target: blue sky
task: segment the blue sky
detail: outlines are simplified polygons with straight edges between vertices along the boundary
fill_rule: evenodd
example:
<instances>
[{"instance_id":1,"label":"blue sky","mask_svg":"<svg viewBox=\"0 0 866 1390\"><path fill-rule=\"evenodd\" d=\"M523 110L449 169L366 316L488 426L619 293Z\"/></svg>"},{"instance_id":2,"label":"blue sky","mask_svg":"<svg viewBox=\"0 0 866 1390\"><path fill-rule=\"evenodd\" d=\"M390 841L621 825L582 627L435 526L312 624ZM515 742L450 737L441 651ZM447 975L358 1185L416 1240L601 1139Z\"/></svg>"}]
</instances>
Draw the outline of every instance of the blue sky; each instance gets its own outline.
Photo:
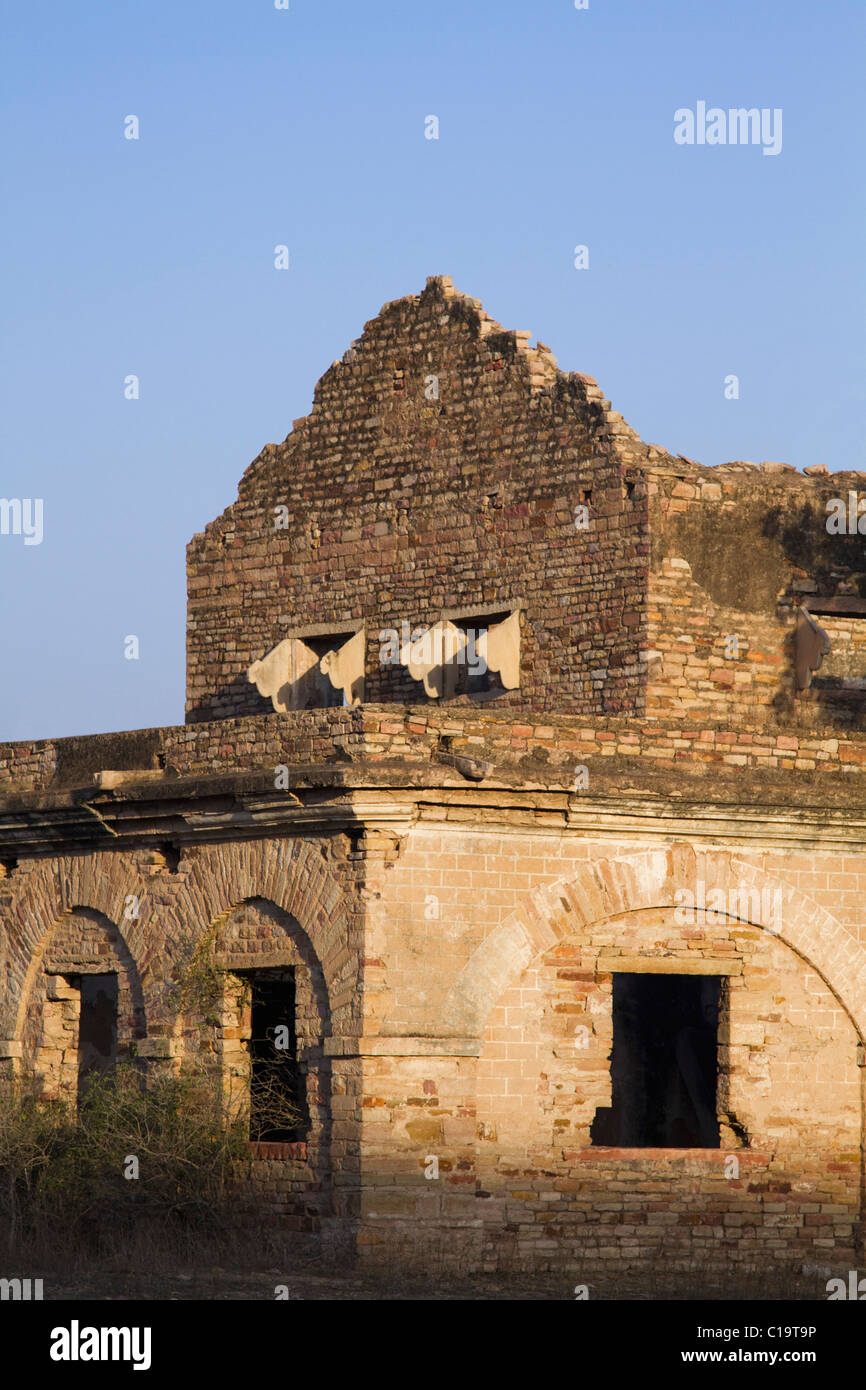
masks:
<instances>
[{"instance_id":1,"label":"blue sky","mask_svg":"<svg viewBox=\"0 0 866 1390\"><path fill-rule=\"evenodd\" d=\"M278 12L271 0L89 0L83 4L0 5L0 146L2 157L4 295L0 497L44 499L43 543L0 534L5 679L0 694L0 741L183 722L186 541L235 498L238 478L265 442L282 439L310 406L315 382L386 301L421 289L428 274L447 274L507 327L529 329L552 348L564 370L588 371L643 438L709 464L740 458L864 469L863 73L866 8L856 0L735 0L721 7L688 0L592 0L583 12L569 0L439 0L438 4L297 0ZM697 105L782 109L783 149L774 157L753 146L677 146L673 112ZM290 246L290 270L274 270L274 245ZM575 245L589 246L589 270L573 268ZM140 660L124 659L124 637L139 637ZM724 399L726 375L739 376L739 400ZM123 398L127 375L139 376L140 399ZM425 116L439 117L439 140L424 139ZM139 117L140 139L124 139L124 118Z\"/></svg>"}]
</instances>

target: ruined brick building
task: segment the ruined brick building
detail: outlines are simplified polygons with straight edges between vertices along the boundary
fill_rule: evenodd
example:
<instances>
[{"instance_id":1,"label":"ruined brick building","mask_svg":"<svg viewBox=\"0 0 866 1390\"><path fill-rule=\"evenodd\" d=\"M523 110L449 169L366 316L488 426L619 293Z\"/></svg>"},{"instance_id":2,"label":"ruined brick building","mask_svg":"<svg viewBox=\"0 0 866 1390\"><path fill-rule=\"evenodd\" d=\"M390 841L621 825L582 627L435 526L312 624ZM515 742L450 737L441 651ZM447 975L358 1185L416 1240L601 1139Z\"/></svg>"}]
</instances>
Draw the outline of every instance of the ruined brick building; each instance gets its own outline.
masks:
<instances>
[{"instance_id":1,"label":"ruined brick building","mask_svg":"<svg viewBox=\"0 0 866 1390\"><path fill-rule=\"evenodd\" d=\"M313 408L280 445L268 444L242 477L237 501L189 544L187 710L185 726L0 746L0 1065L38 1068L49 1088L72 1086L91 1053L169 1067L206 1052L244 1085L261 1042L282 1020L291 1035L285 1051L305 1114L296 1134L251 1138L249 1178L296 1226L340 1233L365 1261L502 1271L775 1266L815 1259L844 1267L863 1257L866 992L866 525L863 474L737 462L710 469L642 442L587 375L561 372L548 349L502 327L443 277L387 306L316 386ZM217 966L223 996L213 1018L177 1007L176 974L192 951Z\"/></svg>"}]
</instances>

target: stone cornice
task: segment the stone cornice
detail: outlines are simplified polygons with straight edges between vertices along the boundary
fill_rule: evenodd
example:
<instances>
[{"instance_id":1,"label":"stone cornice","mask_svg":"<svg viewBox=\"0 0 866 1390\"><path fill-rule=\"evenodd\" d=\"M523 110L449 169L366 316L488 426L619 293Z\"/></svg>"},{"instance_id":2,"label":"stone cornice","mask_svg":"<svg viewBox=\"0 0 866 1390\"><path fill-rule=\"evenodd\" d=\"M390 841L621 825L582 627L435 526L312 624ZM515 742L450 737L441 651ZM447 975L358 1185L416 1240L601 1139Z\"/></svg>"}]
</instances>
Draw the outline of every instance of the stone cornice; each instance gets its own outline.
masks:
<instances>
[{"instance_id":1,"label":"stone cornice","mask_svg":"<svg viewBox=\"0 0 866 1390\"><path fill-rule=\"evenodd\" d=\"M517 788L489 782L471 784L447 769L438 770L426 785L407 785L392 768L389 785L337 785L277 790L263 777L166 779L77 792L33 793L0 810L0 859L99 849L148 847L168 842L178 845L274 835L328 834L360 829L402 840L415 822L447 831L469 830L510 834L561 834L604 840L694 841L704 843L753 843L777 849L862 849L866 844L866 806L841 807L769 795L761 805L702 797L696 784L677 797L612 791L602 795L554 790L530 784ZM352 780L364 782L357 767Z\"/></svg>"},{"instance_id":2,"label":"stone cornice","mask_svg":"<svg viewBox=\"0 0 866 1390\"><path fill-rule=\"evenodd\" d=\"M582 799L579 804L571 803L568 819L569 828L599 839L621 838L624 833L631 832L640 837L669 842L680 838L702 843L757 842L764 846L786 849L850 849L855 851L866 849L866 807L857 816L848 811L811 806L793 807L789 802L772 805L731 807L710 802L663 799L642 802L620 799L614 804L609 801Z\"/></svg>"}]
</instances>

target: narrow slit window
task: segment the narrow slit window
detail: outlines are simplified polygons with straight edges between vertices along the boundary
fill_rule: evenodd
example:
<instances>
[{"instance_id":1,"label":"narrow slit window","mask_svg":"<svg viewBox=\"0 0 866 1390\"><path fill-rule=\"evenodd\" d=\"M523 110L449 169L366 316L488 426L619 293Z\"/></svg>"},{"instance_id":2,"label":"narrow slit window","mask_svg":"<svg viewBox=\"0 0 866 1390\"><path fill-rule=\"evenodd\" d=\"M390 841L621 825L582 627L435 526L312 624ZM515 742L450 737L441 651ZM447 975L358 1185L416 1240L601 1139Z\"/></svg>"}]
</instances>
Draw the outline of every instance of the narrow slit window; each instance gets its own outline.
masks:
<instances>
[{"instance_id":1,"label":"narrow slit window","mask_svg":"<svg viewBox=\"0 0 866 1390\"><path fill-rule=\"evenodd\" d=\"M78 1066L79 1094L91 1075L109 1070L117 1062L118 980L116 973L82 974L76 982L80 995L78 1038Z\"/></svg>"},{"instance_id":2,"label":"narrow slit window","mask_svg":"<svg viewBox=\"0 0 866 1390\"><path fill-rule=\"evenodd\" d=\"M342 688L335 687L326 671L322 669L321 662L329 653L336 653L347 641L346 633L316 637L307 637L303 639L305 645L314 653L320 664L315 674L315 685L307 697L307 707L312 708L346 706L349 702Z\"/></svg>"}]
</instances>

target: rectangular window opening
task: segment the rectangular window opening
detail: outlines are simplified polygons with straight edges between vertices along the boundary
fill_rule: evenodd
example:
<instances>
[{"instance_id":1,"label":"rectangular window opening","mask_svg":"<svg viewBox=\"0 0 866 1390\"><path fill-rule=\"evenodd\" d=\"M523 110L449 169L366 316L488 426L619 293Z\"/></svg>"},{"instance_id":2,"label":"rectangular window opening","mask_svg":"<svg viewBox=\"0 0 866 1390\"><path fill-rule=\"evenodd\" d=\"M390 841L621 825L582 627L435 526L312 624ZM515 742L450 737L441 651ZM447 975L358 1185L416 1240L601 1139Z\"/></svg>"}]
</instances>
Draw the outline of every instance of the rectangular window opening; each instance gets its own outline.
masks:
<instances>
[{"instance_id":1,"label":"rectangular window opening","mask_svg":"<svg viewBox=\"0 0 866 1390\"><path fill-rule=\"evenodd\" d=\"M110 1070L117 1062L118 1008L118 978L116 973L86 974L68 978L68 983L79 991L80 1001L78 1028L78 1090L80 1099L90 1076Z\"/></svg>"},{"instance_id":2,"label":"rectangular window opening","mask_svg":"<svg viewBox=\"0 0 866 1390\"><path fill-rule=\"evenodd\" d=\"M312 678L312 687L307 697L306 708L341 707L349 703L344 691L335 687L327 675L320 670L316 670ZM337 651L344 645L347 639L346 633L304 637L303 642L320 660L330 651Z\"/></svg>"},{"instance_id":3,"label":"rectangular window opening","mask_svg":"<svg viewBox=\"0 0 866 1390\"><path fill-rule=\"evenodd\" d=\"M592 1145L628 1148L720 1148L720 1137L717 1104L718 1066L718 1026L721 995L721 977L700 975L624 974L613 974L613 1044L611 1056L612 1105L597 1110L591 1133Z\"/></svg>"},{"instance_id":4,"label":"rectangular window opening","mask_svg":"<svg viewBox=\"0 0 866 1390\"><path fill-rule=\"evenodd\" d=\"M492 671L482 659L479 647L481 636L511 616L511 609L496 613L450 619L456 627L467 636L467 643L456 663L456 678L454 695L467 695L491 698L506 692L498 671Z\"/></svg>"},{"instance_id":5,"label":"rectangular window opening","mask_svg":"<svg viewBox=\"0 0 866 1390\"><path fill-rule=\"evenodd\" d=\"M297 1057L295 970L251 972L251 1025L250 1140L267 1142L294 1142L305 1138L308 1126L303 1081Z\"/></svg>"}]
</instances>

